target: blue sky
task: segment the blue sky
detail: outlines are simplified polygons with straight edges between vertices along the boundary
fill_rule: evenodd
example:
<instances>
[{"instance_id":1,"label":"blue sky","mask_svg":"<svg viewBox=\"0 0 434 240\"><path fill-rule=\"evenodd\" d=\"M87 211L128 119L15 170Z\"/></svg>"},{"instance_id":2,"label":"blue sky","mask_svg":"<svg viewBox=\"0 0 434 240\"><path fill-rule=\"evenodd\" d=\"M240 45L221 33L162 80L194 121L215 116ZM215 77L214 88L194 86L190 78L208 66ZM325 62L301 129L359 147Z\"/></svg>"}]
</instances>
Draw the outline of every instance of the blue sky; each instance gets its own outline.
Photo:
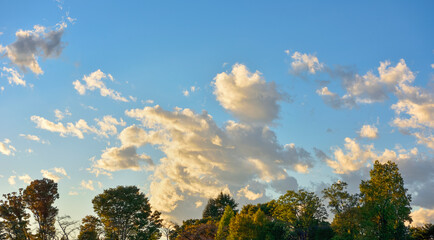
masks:
<instances>
[{"instance_id":1,"label":"blue sky","mask_svg":"<svg viewBox=\"0 0 434 240\"><path fill-rule=\"evenodd\" d=\"M127 3L119 1L0 1L0 30L0 111L3 115L0 119L0 188L3 194L24 186L31 179L50 177L59 182L60 198L58 204L61 213L79 219L92 212L91 199L105 188L121 185L137 185L146 193L154 207L163 212L165 217L178 220L200 216L206 200L221 191L228 191L242 204L268 201L289 189L302 188L317 191L340 178L348 182L354 191L362 179L366 179L373 160L398 162L409 190L413 195L414 218L423 221L434 221L433 141L434 111L433 86L433 3L429 1L365 1L356 3L347 1L273 1L136 1Z\"/></svg>"}]
</instances>

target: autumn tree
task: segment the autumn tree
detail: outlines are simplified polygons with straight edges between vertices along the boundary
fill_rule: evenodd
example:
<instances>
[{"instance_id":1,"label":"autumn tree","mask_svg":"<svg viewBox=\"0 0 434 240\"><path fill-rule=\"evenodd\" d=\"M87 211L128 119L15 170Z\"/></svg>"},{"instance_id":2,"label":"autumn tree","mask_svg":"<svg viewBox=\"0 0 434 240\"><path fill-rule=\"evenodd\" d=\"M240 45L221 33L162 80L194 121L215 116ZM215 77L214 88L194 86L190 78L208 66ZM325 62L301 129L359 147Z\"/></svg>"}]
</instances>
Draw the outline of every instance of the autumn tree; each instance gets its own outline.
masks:
<instances>
[{"instance_id":1,"label":"autumn tree","mask_svg":"<svg viewBox=\"0 0 434 240\"><path fill-rule=\"evenodd\" d=\"M331 210L331 212L335 215L331 226L336 234L334 237L335 240L350 240L355 239L359 235L360 227L360 198L358 194L350 194L346 191L347 187L347 183L339 181L330 186L330 187L323 190L324 198L328 200L328 205Z\"/></svg>"},{"instance_id":2,"label":"autumn tree","mask_svg":"<svg viewBox=\"0 0 434 240\"><path fill-rule=\"evenodd\" d=\"M102 224L98 218L94 216L89 215L85 217L84 217L80 226L80 231L78 236L78 240L99 240L101 235L103 234Z\"/></svg>"},{"instance_id":3,"label":"autumn tree","mask_svg":"<svg viewBox=\"0 0 434 240\"><path fill-rule=\"evenodd\" d=\"M30 235L28 227L29 223L29 215L26 211L26 208L22 193L23 189L19 189L19 193L15 192L2 195L6 199L0 201L0 217L4 220L0 223L3 229L4 235L1 239L29 239Z\"/></svg>"},{"instance_id":4,"label":"autumn tree","mask_svg":"<svg viewBox=\"0 0 434 240\"><path fill-rule=\"evenodd\" d=\"M430 223L428 223L422 226L412 227L410 229L411 236L411 239L416 240L433 240L434 238L434 224Z\"/></svg>"},{"instance_id":5,"label":"autumn tree","mask_svg":"<svg viewBox=\"0 0 434 240\"><path fill-rule=\"evenodd\" d=\"M175 240L214 240L216 235L217 229L217 225L216 221L208 218L206 219L190 219L183 221L182 226L177 228L176 233L171 236L176 236Z\"/></svg>"},{"instance_id":6,"label":"autumn tree","mask_svg":"<svg viewBox=\"0 0 434 240\"><path fill-rule=\"evenodd\" d=\"M317 229L321 222L325 220L327 216L326 210L320 198L316 196L314 192L308 192L304 190L300 190L297 192L290 190L284 195L272 204L274 205L273 216L277 219L286 223L287 223L287 232L295 237L296 239L305 240L314 238Z\"/></svg>"},{"instance_id":7,"label":"autumn tree","mask_svg":"<svg viewBox=\"0 0 434 240\"><path fill-rule=\"evenodd\" d=\"M105 234L107 238L119 240L132 239L158 239L161 234L159 230L161 224L160 213L157 211L152 212L148 199L139 190L136 186L119 186L116 188L105 189L103 193L96 196L92 201L94 210L101 220L104 226Z\"/></svg>"},{"instance_id":8,"label":"autumn tree","mask_svg":"<svg viewBox=\"0 0 434 240\"><path fill-rule=\"evenodd\" d=\"M23 193L23 199L26 204L28 209L32 212L35 219L38 225L38 231L37 233L38 239L44 240L53 239L56 233L55 224L56 217L58 213L58 209L53 206L55 200L59 198L57 183L50 179L44 178L40 180L35 180L31 182L29 186L27 186Z\"/></svg>"},{"instance_id":9,"label":"autumn tree","mask_svg":"<svg viewBox=\"0 0 434 240\"><path fill-rule=\"evenodd\" d=\"M216 198L210 198L208 202L204 209L203 214L203 218L210 218L214 219L219 220L223 214L225 210L226 206L230 206L233 210L234 212L238 212L237 211L236 209L238 205L235 201L229 194L225 194L221 192Z\"/></svg>"},{"instance_id":10,"label":"autumn tree","mask_svg":"<svg viewBox=\"0 0 434 240\"><path fill-rule=\"evenodd\" d=\"M410 216L411 210L410 204L411 200L410 194L407 194L407 190L404 186L404 182L399 171L397 164L389 161L383 164L376 160L373 168L370 172L370 180L362 181L360 186L362 209L362 234L367 239L380 239L384 240L391 239L406 239L407 230L404 224L405 221L412 221Z\"/></svg>"}]
</instances>

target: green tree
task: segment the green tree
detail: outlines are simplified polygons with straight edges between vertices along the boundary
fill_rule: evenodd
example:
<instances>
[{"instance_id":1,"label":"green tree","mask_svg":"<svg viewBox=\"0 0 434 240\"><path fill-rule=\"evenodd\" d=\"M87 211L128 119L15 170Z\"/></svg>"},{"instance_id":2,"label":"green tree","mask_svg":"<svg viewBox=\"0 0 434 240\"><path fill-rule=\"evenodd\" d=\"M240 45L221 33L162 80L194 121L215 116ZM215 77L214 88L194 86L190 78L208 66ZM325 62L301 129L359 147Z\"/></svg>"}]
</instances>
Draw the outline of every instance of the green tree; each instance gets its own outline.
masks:
<instances>
[{"instance_id":1,"label":"green tree","mask_svg":"<svg viewBox=\"0 0 434 240\"><path fill-rule=\"evenodd\" d=\"M119 186L116 188L105 189L103 193L96 196L92 201L94 210L99 217L104 226L105 234L107 238L116 240L135 239L158 239L161 233L160 233L159 229L161 225L160 213L158 211L152 212L151 207L148 200L143 193L142 194L136 186Z\"/></svg>"},{"instance_id":2,"label":"green tree","mask_svg":"<svg viewBox=\"0 0 434 240\"><path fill-rule=\"evenodd\" d=\"M331 226L336 234L333 239L338 240L350 240L355 239L359 235L360 227L359 225L360 221L360 198L358 194L351 195L346 191L347 187L347 183L339 181L333 184L328 188L323 190L324 198L328 200L328 205L335 216L331 225Z\"/></svg>"},{"instance_id":3,"label":"green tree","mask_svg":"<svg viewBox=\"0 0 434 240\"><path fill-rule=\"evenodd\" d=\"M22 193L23 189L19 189L19 193L13 192L14 193L2 194L5 199L0 201L0 217L4 220L0 223L3 227L4 235L1 239L29 239L30 235L28 227L29 223L29 215L26 211L26 208Z\"/></svg>"},{"instance_id":4,"label":"green tree","mask_svg":"<svg viewBox=\"0 0 434 240\"><path fill-rule=\"evenodd\" d=\"M56 231L55 227L55 223L56 217L58 213L58 209L53 206L55 200L59 198L57 183L50 179L44 178L41 180L35 180L31 182L29 186L26 187L23 194L23 199L27 206L30 211L32 212L35 219L38 224L38 231L37 233L38 239L45 240L51 239L55 238Z\"/></svg>"},{"instance_id":5,"label":"green tree","mask_svg":"<svg viewBox=\"0 0 434 240\"><path fill-rule=\"evenodd\" d=\"M228 228L231 220L234 216L235 215L233 210L228 204L225 209L224 213L220 220L216 236L216 240L225 240L229 233L228 231L229 229Z\"/></svg>"},{"instance_id":6,"label":"green tree","mask_svg":"<svg viewBox=\"0 0 434 240\"><path fill-rule=\"evenodd\" d=\"M373 169L370 172L370 180L364 181L360 184L361 200L363 205L362 210L362 220L361 224L363 237L367 239L380 239L384 240L391 239L406 239L407 229L404 224L405 221L412 221L410 216L411 210L410 201L411 203L411 196L404 187L404 182L398 169L397 164L389 161L383 165L379 161L375 161Z\"/></svg>"},{"instance_id":7,"label":"green tree","mask_svg":"<svg viewBox=\"0 0 434 240\"><path fill-rule=\"evenodd\" d=\"M313 239L315 238L316 231L321 222L325 220L327 216L326 210L320 198L316 196L314 192L308 192L304 190L300 190L297 192L289 190L285 195L281 196L278 200L273 203L274 205L273 216L277 219L286 223L287 223L287 232L293 238L302 240Z\"/></svg>"},{"instance_id":8,"label":"green tree","mask_svg":"<svg viewBox=\"0 0 434 240\"><path fill-rule=\"evenodd\" d=\"M236 209L238 205L235 201L229 194L225 194L221 192L216 198L210 198L208 202L204 209L203 214L203 218L211 218L217 220L219 220L223 214L225 210L226 206L230 206L233 210L234 212L238 212L237 211Z\"/></svg>"},{"instance_id":9,"label":"green tree","mask_svg":"<svg viewBox=\"0 0 434 240\"><path fill-rule=\"evenodd\" d=\"M229 226L229 234L227 238L229 240L267 240L282 239L280 238L276 238L272 222L265 214L260 208L253 215L244 213L239 214L232 219Z\"/></svg>"},{"instance_id":10,"label":"green tree","mask_svg":"<svg viewBox=\"0 0 434 240\"><path fill-rule=\"evenodd\" d=\"M411 235L411 239L414 240L434 240L434 225L430 223L428 223L424 225L419 227L411 227L410 229Z\"/></svg>"},{"instance_id":11,"label":"green tree","mask_svg":"<svg viewBox=\"0 0 434 240\"><path fill-rule=\"evenodd\" d=\"M176 232L171 235L171 239L175 238L173 239L180 240L214 240L216 235L217 230L217 226L215 220L205 219L190 219L183 222L182 227L175 227L177 228Z\"/></svg>"},{"instance_id":12,"label":"green tree","mask_svg":"<svg viewBox=\"0 0 434 240\"><path fill-rule=\"evenodd\" d=\"M102 225L102 224L98 218L94 216L88 215L82 219L82 223L80 226L80 231L78 236L78 240L99 240L103 232Z\"/></svg>"}]
</instances>

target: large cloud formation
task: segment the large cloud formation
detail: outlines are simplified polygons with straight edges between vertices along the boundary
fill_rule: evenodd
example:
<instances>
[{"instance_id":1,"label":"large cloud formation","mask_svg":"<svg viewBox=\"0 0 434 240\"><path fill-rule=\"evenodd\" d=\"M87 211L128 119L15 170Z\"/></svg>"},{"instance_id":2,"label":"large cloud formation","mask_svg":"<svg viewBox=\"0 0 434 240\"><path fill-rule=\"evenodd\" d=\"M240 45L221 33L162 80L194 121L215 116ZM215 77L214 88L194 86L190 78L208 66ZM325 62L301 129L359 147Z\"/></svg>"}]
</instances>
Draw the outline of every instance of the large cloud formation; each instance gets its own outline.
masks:
<instances>
[{"instance_id":1,"label":"large cloud formation","mask_svg":"<svg viewBox=\"0 0 434 240\"><path fill-rule=\"evenodd\" d=\"M38 62L38 57L49 58L57 58L61 53L65 44L61 41L64 31L67 26L65 22L57 24L55 29L51 30L39 25L35 25L33 30L18 30L16 33L16 41L4 47L0 45L0 53L2 53L14 64L24 71L29 69L34 73L38 75L44 73ZM19 83L15 81L15 83L24 85L24 82Z\"/></svg>"},{"instance_id":2,"label":"large cloud formation","mask_svg":"<svg viewBox=\"0 0 434 240\"><path fill-rule=\"evenodd\" d=\"M243 199L259 199L265 196L267 188L273 188L277 192L281 192L283 188L297 188L296 180L288 175L289 171L307 172L312 165L312 157L307 151L292 144L281 145L277 140L276 134L266 125L277 117L279 107L276 102L282 97L272 84L268 83L257 73L251 74L244 65L236 64L230 74L222 73L216 76L214 84L216 88L215 94L224 107L240 118L241 122L229 121L220 128L208 112L196 113L190 109L175 108L172 112L158 106L127 110L126 115L140 121L142 126L133 125L126 128L118 135L122 146L106 149L99 160L95 161L93 167L105 171L113 171L127 168L146 167L153 171L150 187L150 199L152 206L165 213L176 211L178 204L191 204L191 208L195 209L197 204L207 198L215 197L221 190ZM146 145L151 145L159 149L164 155L154 166L150 161L144 165L137 165L139 159L135 150ZM112 152L120 152L128 148L133 154L125 154L121 157ZM260 113L253 113L256 109Z\"/></svg>"}]
</instances>

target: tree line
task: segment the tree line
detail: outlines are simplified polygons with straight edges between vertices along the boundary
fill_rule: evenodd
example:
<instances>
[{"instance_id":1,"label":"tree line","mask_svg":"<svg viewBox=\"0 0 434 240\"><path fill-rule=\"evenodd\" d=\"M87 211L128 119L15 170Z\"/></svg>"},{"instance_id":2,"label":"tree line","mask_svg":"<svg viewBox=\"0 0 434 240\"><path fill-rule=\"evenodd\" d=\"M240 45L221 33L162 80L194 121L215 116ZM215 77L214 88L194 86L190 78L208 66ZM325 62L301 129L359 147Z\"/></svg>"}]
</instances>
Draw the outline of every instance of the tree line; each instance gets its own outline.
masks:
<instances>
[{"instance_id":1,"label":"tree line","mask_svg":"<svg viewBox=\"0 0 434 240\"><path fill-rule=\"evenodd\" d=\"M159 211L153 211L147 197L135 186L121 186L104 190L92 200L95 215L88 215L83 218L80 225L68 216L58 216L58 209L53 205L59 197L57 183L49 179L34 180L24 189L3 195L0 205L0 239L33 240L68 240L72 239L87 240L156 240L162 238L173 240L267 240L293 239L300 240L323 239L343 240L358 239L405 240L434 239L434 225L430 223L420 227L410 227L405 223L411 223L411 196L404 187L404 182L395 163L389 162L383 164L376 161L370 173L370 179L360 183L360 193L348 194L346 182L338 181L322 191L323 198L318 197L315 193L301 189L297 191L290 190L277 199L255 205L249 204L238 210L238 203L228 194L221 193L215 198L210 198L204 209L201 219L187 219L181 225L171 222L164 222ZM327 206L334 216L331 222L327 221L328 217ZM36 226L31 230L30 218L32 214Z\"/></svg>"}]
</instances>

